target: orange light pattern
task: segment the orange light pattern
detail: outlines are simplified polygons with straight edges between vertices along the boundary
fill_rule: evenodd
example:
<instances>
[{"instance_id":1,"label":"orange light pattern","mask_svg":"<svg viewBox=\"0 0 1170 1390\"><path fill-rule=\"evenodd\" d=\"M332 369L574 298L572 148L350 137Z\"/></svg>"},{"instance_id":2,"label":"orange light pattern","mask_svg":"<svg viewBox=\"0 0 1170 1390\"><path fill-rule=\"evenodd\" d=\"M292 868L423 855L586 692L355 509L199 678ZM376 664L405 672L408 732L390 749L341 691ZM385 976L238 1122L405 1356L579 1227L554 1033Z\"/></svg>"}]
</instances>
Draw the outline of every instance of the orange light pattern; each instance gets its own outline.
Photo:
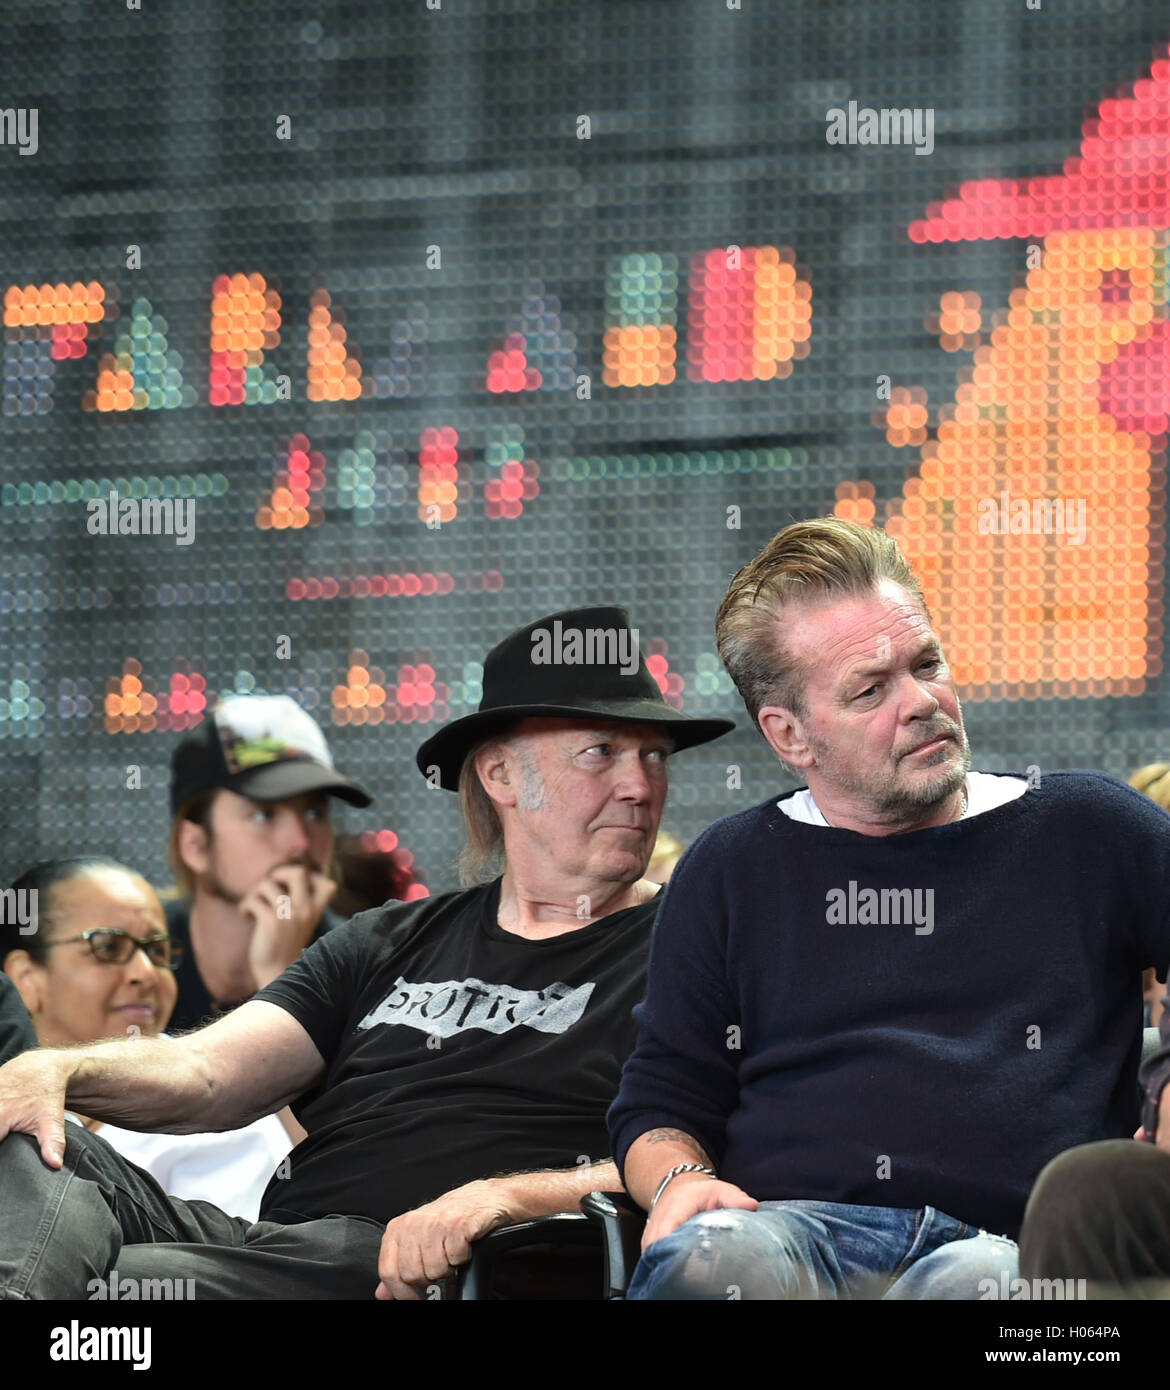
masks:
<instances>
[{"instance_id":1,"label":"orange light pattern","mask_svg":"<svg viewBox=\"0 0 1170 1390\"><path fill-rule=\"evenodd\" d=\"M127 733L188 730L200 722L207 705L205 677L198 674L175 672L171 676L168 691L159 696L151 679L143 678L141 662L129 657L124 663L122 675L109 678L104 704L104 725L107 733Z\"/></svg>"},{"instance_id":2,"label":"orange light pattern","mask_svg":"<svg viewBox=\"0 0 1170 1390\"><path fill-rule=\"evenodd\" d=\"M420 520L431 523L444 523L454 519L457 513L458 485L458 434L452 427L424 429L420 438L419 464L418 513Z\"/></svg>"},{"instance_id":3,"label":"orange light pattern","mask_svg":"<svg viewBox=\"0 0 1170 1390\"><path fill-rule=\"evenodd\" d=\"M689 380L711 382L787 378L793 370L793 362L807 357L811 335L811 286L797 274L793 250L769 245L712 249L695 255L691 263L687 352Z\"/></svg>"},{"instance_id":4,"label":"orange light pattern","mask_svg":"<svg viewBox=\"0 0 1170 1390\"><path fill-rule=\"evenodd\" d=\"M974 699L1138 695L1162 668L1153 539L1165 523L1164 496L1153 488L1155 457L1166 449L1166 382L1170 349L1165 237L1147 228L1053 232L1045 240L1043 259L993 322L990 343L976 350L974 367L941 418L936 439L925 443L920 471L908 480L886 523L917 569L958 681Z\"/></svg>"},{"instance_id":5,"label":"orange light pattern","mask_svg":"<svg viewBox=\"0 0 1170 1390\"><path fill-rule=\"evenodd\" d=\"M249 274L221 275L214 281L211 311L209 399L214 406L272 403L279 397L273 369L264 363L264 354L278 346L280 339L281 297L260 272Z\"/></svg>"},{"instance_id":6,"label":"orange light pattern","mask_svg":"<svg viewBox=\"0 0 1170 1390\"><path fill-rule=\"evenodd\" d=\"M332 719L335 724L352 725L441 721L449 717L449 689L445 684L436 682L434 667L424 662L399 667L395 681L388 682L383 669L371 665L366 651L356 650L351 653L345 684L335 685L332 694Z\"/></svg>"},{"instance_id":7,"label":"orange light pattern","mask_svg":"<svg viewBox=\"0 0 1170 1390\"><path fill-rule=\"evenodd\" d=\"M324 518L323 508L313 504L314 496L324 489L326 460L320 452L312 449L308 437L298 433L292 437L282 467L278 468L270 497L257 509L256 524L259 529L297 529L321 524Z\"/></svg>"},{"instance_id":8,"label":"orange light pattern","mask_svg":"<svg viewBox=\"0 0 1170 1390\"><path fill-rule=\"evenodd\" d=\"M885 429L887 441L895 447L920 446L926 441L928 416L927 407L927 393L920 387L905 388L899 387L891 390L889 403L878 423Z\"/></svg>"},{"instance_id":9,"label":"orange light pattern","mask_svg":"<svg viewBox=\"0 0 1170 1390\"><path fill-rule=\"evenodd\" d=\"M603 350L603 382L609 387L631 387L669 384L675 380L677 351L677 260L672 256L662 257L655 254L631 254L612 262L606 279L606 327Z\"/></svg>"},{"instance_id":10,"label":"orange light pattern","mask_svg":"<svg viewBox=\"0 0 1170 1390\"><path fill-rule=\"evenodd\" d=\"M836 489L836 502L833 510L836 516L868 528L874 524L876 511L874 499L875 491L873 484L867 481L859 482L841 482Z\"/></svg>"},{"instance_id":11,"label":"orange light pattern","mask_svg":"<svg viewBox=\"0 0 1170 1390\"><path fill-rule=\"evenodd\" d=\"M604 361L603 380L606 385L627 387L643 385L669 384L675 379L677 330L669 325L637 325L607 329L604 336Z\"/></svg>"},{"instance_id":12,"label":"orange light pattern","mask_svg":"<svg viewBox=\"0 0 1170 1390\"><path fill-rule=\"evenodd\" d=\"M11 285L5 292L3 313L5 348L4 414L44 413L52 408L53 379L56 362L84 357L89 343L90 326L102 322L107 313L106 290L99 282Z\"/></svg>"},{"instance_id":13,"label":"orange light pattern","mask_svg":"<svg viewBox=\"0 0 1170 1390\"><path fill-rule=\"evenodd\" d=\"M918 569L960 684L975 698L1138 696L1162 669L1166 449L1170 424L1170 288L1167 264L1170 198L1170 45L1161 45L1148 73L1125 91L1105 97L1083 123L1080 150L1056 172L1021 179L969 181L908 228L918 244L1027 237L1027 279L992 320L989 341L976 347L973 365L922 451L922 465L891 506L888 525ZM974 295L943 299L939 327L969 340L979 305Z\"/></svg>"},{"instance_id":14,"label":"orange light pattern","mask_svg":"<svg viewBox=\"0 0 1170 1390\"><path fill-rule=\"evenodd\" d=\"M4 327L11 328L42 326L51 327L52 356L55 361L84 356L88 324L101 322L105 316L105 288L96 282L74 284L11 285L6 291L4 298Z\"/></svg>"},{"instance_id":15,"label":"orange light pattern","mask_svg":"<svg viewBox=\"0 0 1170 1390\"><path fill-rule=\"evenodd\" d=\"M310 401L330 401L355 400L362 395L361 368L354 349L347 345L347 336L340 310L333 307L329 293L319 288L310 297L308 345L307 396Z\"/></svg>"},{"instance_id":16,"label":"orange light pattern","mask_svg":"<svg viewBox=\"0 0 1170 1390\"><path fill-rule=\"evenodd\" d=\"M952 291L941 295L939 313L928 317L925 325L928 330L938 335L941 346L948 352L971 351L979 345L982 326L981 296L973 291L962 292Z\"/></svg>"}]
</instances>

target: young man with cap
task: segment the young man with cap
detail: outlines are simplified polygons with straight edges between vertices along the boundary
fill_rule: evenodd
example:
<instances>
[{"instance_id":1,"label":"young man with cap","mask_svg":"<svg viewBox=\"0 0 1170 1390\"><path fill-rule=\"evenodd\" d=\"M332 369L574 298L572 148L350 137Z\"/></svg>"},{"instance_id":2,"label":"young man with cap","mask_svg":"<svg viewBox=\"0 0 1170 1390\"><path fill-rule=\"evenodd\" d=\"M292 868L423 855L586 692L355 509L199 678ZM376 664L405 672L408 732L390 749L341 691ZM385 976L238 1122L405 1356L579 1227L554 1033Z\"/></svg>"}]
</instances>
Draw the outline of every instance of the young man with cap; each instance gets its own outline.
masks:
<instances>
[{"instance_id":1,"label":"young man with cap","mask_svg":"<svg viewBox=\"0 0 1170 1390\"><path fill-rule=\"evenodd\" d=\"M365 1298L410 1299L468 1259L472 1242L499 1225L575 1208L585 1192L614 1182L604 1118L634 1036L632 1010L642 994L658 886L644 879L666 795L668 755L721 736L731 721L689 719L666 704L620 608L558 612L510 635L486 657L481 708L431 737L417 755L429 785L460 790L471 863L502 862L502 872L473 888L361 914L317 941L274 982L225 1018L170 1044L143 1039L18 1058L0 1071L0 1297L76 1297L89 1269L147 1278L195 1278L199 1298ZM63 1135L63 1105L130 1127L181 1131L231 1128L291 1101L309 1136L292 1154L290 1174L272 1179L256 1226L155 1194L92 1135Z\"/></svg>"},{"instance_id":2,"label":"young man with cap","mask_svg":"<svg viewBox=\"0 0 1170 1390\"><path fill-rule=\"evenodd\" d=\"M364 808L373 800L364 789L337 772L319 725L289 697L240 695L223 698L213 712L178 744L172 758L170 859L185 898L167 903L169 934L186 949L177 976L179 991L171 1031L183 1031L246 999L273 980L316 938L341 922L327 908L337 886L327 874L334 843L328 808L330 796Z\"/></svg>"}]
</instances>

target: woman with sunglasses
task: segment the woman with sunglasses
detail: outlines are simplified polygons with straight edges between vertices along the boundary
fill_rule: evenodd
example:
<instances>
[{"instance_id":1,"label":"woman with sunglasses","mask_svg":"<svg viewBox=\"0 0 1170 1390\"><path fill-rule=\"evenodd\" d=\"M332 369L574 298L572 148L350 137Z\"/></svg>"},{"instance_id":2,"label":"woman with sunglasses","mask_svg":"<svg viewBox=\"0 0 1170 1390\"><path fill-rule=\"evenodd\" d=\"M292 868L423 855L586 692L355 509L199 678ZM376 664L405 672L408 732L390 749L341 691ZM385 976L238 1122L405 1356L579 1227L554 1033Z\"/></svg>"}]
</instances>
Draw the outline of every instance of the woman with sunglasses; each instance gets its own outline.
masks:
<instances>
[{"instance_id":1,"label":"woman with sunglasses","mask_svg":"<svg viewBox=\"0 0 1170 1390\"><path fill-rule=\"evenodd\" d=\"M0 913L0 967L12 980L29 1010L40 1046L60 1046L128 1036L156 1037L164 1030L176 1003L179 948L168 935L165 913L153 887L131 869L100 855L46 861L31 868L12 885L14 911ZM278 1117L268 1116L243 1129L222 1134L144 1134L73 1116L148 1172L173 1196L210 1201L232 1214L256 1221L262 1192L292 1144Z\"/></svg>"}]
</instances>

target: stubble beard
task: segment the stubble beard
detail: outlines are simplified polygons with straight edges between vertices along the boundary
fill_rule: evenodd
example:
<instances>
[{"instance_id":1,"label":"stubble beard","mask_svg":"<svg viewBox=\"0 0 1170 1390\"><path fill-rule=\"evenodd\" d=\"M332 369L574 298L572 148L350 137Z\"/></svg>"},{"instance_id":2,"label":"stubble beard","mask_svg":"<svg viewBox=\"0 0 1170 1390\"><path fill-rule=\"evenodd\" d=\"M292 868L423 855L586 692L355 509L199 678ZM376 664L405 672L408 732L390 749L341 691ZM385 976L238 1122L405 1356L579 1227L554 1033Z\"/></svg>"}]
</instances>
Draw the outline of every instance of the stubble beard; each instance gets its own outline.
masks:
<instances>
[{"instance_id":1,"label":"stubble beard","mask_svg":"<svg viewBox=\"0 0 1170 1390\"><path fill-rule=\"evenodd\" d=\"M213 868L198 877L198 891L235 908L260 880L268 875L262 875L242 892L238 893L228 890ZM304 867L315 873L325 872L316 863L305 857L273 866L269 873L278 868L287 867Z\"/></svg>"},{"instance_id":2,"label":"stubble beard","mask_svg":"<svg viewBox=\"0 0 1170 1390\"><path fill-rule=\"evenodd\" d=\"M232 906L238 906L244 895L229 891L213 871L208 871L199 877L198 884L199 891L205 895Z\"/></svg>"},{"instance_id":3,"label":"stubble beard","mask_svg":"<svg viewBox=\"0 0 1170 1390\"><path fill-rule=\"evenodd\" d=\"M960 758L936 777L924 778L905 784L898 783L897 768L905 754L899 757L886 777L878 784L858 777L836 765L835 756L827 745L810 743L822 773L829 771L838 786L868 803L868 807L879 819L894 823L912 821L927 817L941 806L963 786L972 764L970 746L962 726L948 721L948 727L938 729L919 740L919 745L943 734L950 734L960 751ZM941 761L950 759L951 747L945 743L934 756Z\"/></svg>"}]
</instances>

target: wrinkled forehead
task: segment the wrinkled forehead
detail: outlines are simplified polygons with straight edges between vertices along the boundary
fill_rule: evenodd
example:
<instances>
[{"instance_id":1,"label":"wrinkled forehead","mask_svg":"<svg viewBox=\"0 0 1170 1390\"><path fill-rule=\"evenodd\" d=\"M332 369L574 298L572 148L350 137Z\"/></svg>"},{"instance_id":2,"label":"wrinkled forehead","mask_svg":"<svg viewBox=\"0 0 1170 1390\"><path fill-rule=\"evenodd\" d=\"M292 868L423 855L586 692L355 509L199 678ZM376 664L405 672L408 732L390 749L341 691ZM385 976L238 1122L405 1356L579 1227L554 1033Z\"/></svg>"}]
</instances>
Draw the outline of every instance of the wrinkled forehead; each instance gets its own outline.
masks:
<instances>
[{"instance_id":1,"label":"wrinkled forehead","mask_svg":"<svg viewBox=\"0 0 1170 1390\"><path fill-rule=\"evenodd\" d=\"M780 620L787 647L792 657L809 671L841 676L858 664L887 661L912 649L939 643L924 609L915 596L893 580L883 579L875 589L855 594L830 596L788 606Z\"/></svg>"}]
</instances>

